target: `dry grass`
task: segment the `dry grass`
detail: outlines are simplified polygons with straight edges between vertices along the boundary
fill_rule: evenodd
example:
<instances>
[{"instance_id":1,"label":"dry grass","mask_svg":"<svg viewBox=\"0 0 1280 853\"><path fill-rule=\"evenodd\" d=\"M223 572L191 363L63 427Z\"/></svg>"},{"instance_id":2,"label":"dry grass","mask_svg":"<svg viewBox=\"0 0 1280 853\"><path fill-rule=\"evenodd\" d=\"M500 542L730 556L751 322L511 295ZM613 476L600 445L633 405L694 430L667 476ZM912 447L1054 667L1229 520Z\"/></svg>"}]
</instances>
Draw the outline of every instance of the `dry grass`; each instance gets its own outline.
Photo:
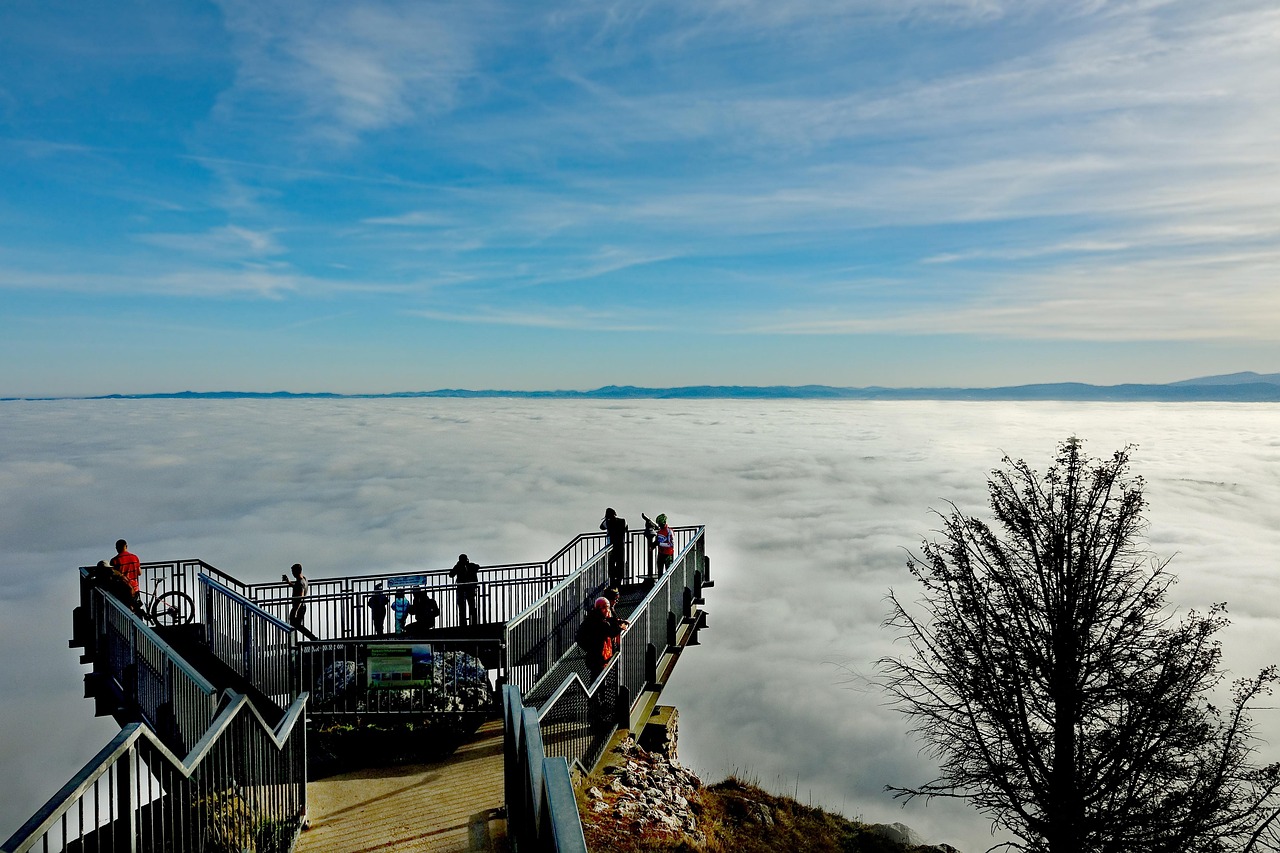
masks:
<instances>
[{"instance_id":1,"label":"dry grass","mask_svg":"<svg viewBox=\"0 0 1280 853\"><path fill-rule=\"evenodd\" d=\"M756 786L735 777L700 790L690 804L705 840L645 829L636 831L592 812L589 803L579 801L588 847L594 853L772 853L906 853L909 849L872 833L866 825L798 802L790 798L770 794Z\"/></svg>"}]
</instances>

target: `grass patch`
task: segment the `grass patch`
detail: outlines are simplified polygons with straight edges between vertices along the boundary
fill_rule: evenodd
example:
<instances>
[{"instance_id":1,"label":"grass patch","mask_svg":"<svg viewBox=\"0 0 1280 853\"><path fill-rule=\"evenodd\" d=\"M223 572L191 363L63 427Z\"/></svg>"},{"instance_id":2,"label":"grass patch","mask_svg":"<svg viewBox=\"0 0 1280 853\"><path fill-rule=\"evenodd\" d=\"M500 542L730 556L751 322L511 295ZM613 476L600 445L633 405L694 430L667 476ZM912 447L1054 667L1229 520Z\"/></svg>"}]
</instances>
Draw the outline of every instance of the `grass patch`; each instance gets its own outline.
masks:
<instances>
[{"instance_id":1,"label":"grass patch","mask_svg":"<svg viewBox=\"0 0 1280 853\"><path fill-rule=\"evenodd\" d=\"M594 813L593 804L580 794L579 805L589 850L593 853L903 853L914 850L878 835L866 824L797 801L789 797L770 794L751 782L732 776L721 782L699 789L689 806L697 822L697 834L677 836L654 828L638 829L623 825L608 813ZM593 779L582 786L583 792L592 785L604 788L607 780Z\"/></svg>"}]
</instances>

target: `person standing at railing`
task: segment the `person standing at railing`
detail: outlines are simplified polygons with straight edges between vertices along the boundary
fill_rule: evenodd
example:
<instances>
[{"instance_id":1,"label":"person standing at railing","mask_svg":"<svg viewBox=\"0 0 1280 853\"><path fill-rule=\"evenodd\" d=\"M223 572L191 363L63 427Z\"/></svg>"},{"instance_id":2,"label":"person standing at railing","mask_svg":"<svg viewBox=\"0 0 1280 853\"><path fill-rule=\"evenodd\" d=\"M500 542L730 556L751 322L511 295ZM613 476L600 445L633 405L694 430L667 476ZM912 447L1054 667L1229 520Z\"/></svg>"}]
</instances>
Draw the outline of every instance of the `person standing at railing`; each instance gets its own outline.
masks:
<instances>
[{"instance_id":1,"label":"person standing at railing","mask_svg":"<svg viewBox=\"0 0 1280 853\"><path fill-rule=\"evenodd\" d=\"M628 627L629 623L614 616L608 600L604 596L596 599L579 629L575 638L578 645L583 648L586 664L593 678L598 677L615 653L615 640Z\"/></svg>"},{"instance_id":2,"label":"person standing at railing","mask_svg":"<svg viewBox=\"0 0 1280 853\"><path fill-rule=\"evenodd\" d=\"M370 609L375 633L378 637L384 636L385 621L389 600L383 591L383 582L375 582L373 594L369 597L367 605Z\"/></svg>"},{"instance_id":3,"label":"person standing at railing","mask_svg":"<svg viewBox=\"0 0 1280 853\"><path fill-rule=\"evenodd\" d=\"M303 574L302 564L295 563L291 567L293 578L292 582L287 575L282 575L282 581L291 584L291 605L288 618L288 623L307 638L313 641L320 639L304 626L304 620L306 609L305 599L309 588L309 583Z\"/></svg>"},{"instance_id":4,"label":"person standing at railing","mask_svg":"<svg viewBox=\"0 0 1280 853\"><path fill-rule=\"evenodd\" d=\"M110 561L110 566L120 572L130 587L132 594L134 608L138 607L139 597L139 579L141 571L139 558L127 550L128 543L123 539L118 539L115 544L116 554Z\"/></svg>"},{"instance_id":5,"label":"person standing at railing","mask_svg":"<svg viewBox=\"0 0 1280 853\"><path fill-rule=\"evenodd\" d=\"M629 623L621 621L618 612L618 606L621 596L619 588L615 586L606 589L602 596L608 602L610 610L610 616L617 620L624 626ZM620 636L612 638L613 650L616 655L620 645Z\"/></svg>"},{"instance_id":6,"label":"person standing at railing","mask_svg":"<svg viewBox=\"0 0 1280 853\"><path fill-rule=\"evenodd\" d=\"M415 635L421 636L424 632L435 628L436 620L440 613L439 605L426 589L413 589L412 594L412 604L409 610L415 618L413 626Z\"/></svg>"},{"instance_id":7,"label":"person standing at railing","mask_svg":"<svg viewBox=\"0 0 1280 853\"><path fill-rule=\"evenodd\" d=\"M642 512L641 515L644 522L644 529L643 534L646 544L646 576L652 577L654 568L654 559L656 544L656 537L657 525L655 521Z\"/></svg>"},{"instance_id":8,"label":"person standing at railing","mask_svg":"<svg viewBox=\"0 0 1280 853\"><path fill-rule=\"evenodd\" d=\"M626 520L618 516L614 508L607 508L599 529L606 531L610 549L608 560L608 573L611 586L620 587L625 573L625 552L628 535L628 530Z\"/></svg>"},{"instance_id":9,"label":"person standing at railing","mask_svg":"<svg viewBox=\"0 0 1280 853\"><path fill-rule=\"evenodd\" d=\"M412 606L402 591L397 591L395 595L395 599L391 606L394 613L394 627L396 635L403 635L406 631L406 620Z\"/></svg>"},{"instance_id":10,"label":"person standing at railing","mask_svg":"<svg viewBox=\"0 0 1280 853\"><path fill-rule=\"evenodd\" d=\"M471 562L464 552L459 555L458 561L449 572L450 577L455 578L457 586L457 604L459 616L459 625L464 627L468 624L467 619L467 614L469 610L473 626L479 624L478 606L479 580L478 573L481 567Z\"/></svg>"},{"instance_id":11,"label":"person standing at railing","mask_svg":"<svg viewBox=\"0 0 1280 853\"><path fill-rule=\"evenodd\" d=\"M657 552L657 573L660 577L673 563L675 551L675 544L674 535L667 522L668 520L666 514L659 514L655 520L657 527L655 534L655 541Z\"/></svg>"}]
</instances>

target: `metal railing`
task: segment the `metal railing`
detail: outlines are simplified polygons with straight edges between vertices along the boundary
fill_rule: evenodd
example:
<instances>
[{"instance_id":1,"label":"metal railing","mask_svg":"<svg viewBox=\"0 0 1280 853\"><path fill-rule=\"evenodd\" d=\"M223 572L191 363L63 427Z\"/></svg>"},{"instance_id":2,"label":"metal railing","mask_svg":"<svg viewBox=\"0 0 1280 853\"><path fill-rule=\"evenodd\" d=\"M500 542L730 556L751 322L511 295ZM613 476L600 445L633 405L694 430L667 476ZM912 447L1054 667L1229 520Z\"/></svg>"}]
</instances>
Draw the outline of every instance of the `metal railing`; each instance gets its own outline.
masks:
<instances>
[{"instance_id":1,"label":"metal railing","mask_svg":"<svg viewBox=\"0 0 1280 853\"><path fill-rule=\"evenodd\" d=\"M630 713L655 679L658 660L677 641L676 633L683 619L694 616L694 604L701 599L702 586L709 581L703 528L697 528L686 539L671 568L663 574L628 616L629 628L619 637L619 648L599 675L588 683L576 672L568 672L558 685L538 684L534 687L546 754L561 757L587 771L595 764L616 728L629 724ZM573 655L572 640L564 655ZM575 620L580 622L585 612L580 609Z\"/></svg>"},{"instance_id":2,"label":"metal railing","mask_svg":"<svg viewBox=\"0 0 1280 853\"><path fill-rule=\"evenodd\" d=\"M521 614L508 622L504 630L508 665L507 681L516 685L526 697L534 693L537 685L575 644L576 633L586 610L609 582L607 551L600 551L578 572L567 577ZM649 596L668 585L670 574L686 562L684 558L692 543L701 541L704 529L700 527L673 528L677 549L677 557L672 566L655 585ZM634 582L642 579L639 561L634 559L628 562L624 581ZM632 553L645 548L643 534L633 534L630 543ZM701 593L694 589L695 599Z\"/></svg>"},{"instance_id":3,"label":"metal railing","mask_svg":"<svg viewBox=\"0 0 1280 853\"><path fill-rule=\"evenodd\" d=\"M590 766L654 678L657 658L675 641L676 626L692 612L707 576L703 527L675 528L678 556L662 576L645 578L654 565L651 544L637 531L627 540L624 583L645 579L650 584L619 641L618 652L597 678L554 670L576 648L575 635L588 604L608 582L609 545L604 533L581 534L545 562L482 568L481 619L503 625L503 640L375 639L367 603L376 583L437 598L440 628L458 625L452 599L458 589L443 569L312 581L307 623L323 639L301 643L285 619L292 602L288 584L245 584L198 559L143 564L142 585L162 578L161 592L180 590L197 602L207 651L193 650L235 687L219 706L214 688L128 607L86 581L82 589L82 627L92 626L84 640L99 676L144 724L131 724L10 840L2 851L65 850L290 850L305 817L306 727L297 724L303 715L458 713L493 705L491 671L510 681L503 688L508 744L508 808L514 807L514 848L586 851L569 777L569 765ZM536 689L541 700L525 708L520 694ZM270 701L257 707L244 693Z\"/></svg>"},{"instance_id":4,"label":"metal railing","mask_svg":"<svg viewBox=\"0 0 1280 853\"><path fill-rule=\"evenodd\" d=\"M392 599L399 593L434 598L440 610L434 628L454 628L461 624L457 596L457 585L445 569L409 571L310 580L308 594L303 600L307 606L306 627L322 641L373 636L375 631L368 603L376 582L384 584L383 592ZM477 602L480 623L503 624L528 608L556 584L582 567L584 563L607 546L604 533L585 533L577 536L546 561L489 566L480 568ZM287 582L246 585L242 594L284 622L292 605L291 588ZM390 608L386 618L389 626L394 619Z\"/></svg>"},{"instance_id":5,"label":"metal railing","mask_svg":"<svg viewBox=\"0 0 1280 853\"><path fill-rule=\"evenodd\" d=\"M320 640L340 641L345 639L375 636L377 632L368 603L373 592L353 591L314 593L314 584L310 593L301 600L306 605L305 626ZM501 624L509 613L518 613L544 594L552 582L540 576L531 578L496 580L479 586L476 600L480 624ZM404 594L406 603L430 597L435 600L439 611L432 628L454 628L461 624L457 604L457 584L446 576L430 575L409 576L414 585L383 590L393 601L398 593ZM286 620L293 602L285 590L259 590L255 604L282 621ZM385 634L394 634L395 617L392 607L388 605L384 625ZM424 627L418 618L419 628Z\"/></svg>"},{"instance_id":6,"label":"metal railing","mask_svg":"<svg viewBox=\"0 0 1280 853\"><path fill-rule=\"evenodd\" d=\"M496 705L493 686L489 682L488 671L501 669L501 643L497 640L407 640L385 639L306 642L298 643L300 689L311 693L310 718L355 716L360 717L447 713L492 713Z\"/></svg>"},{"instance_id":7,"label":"metal railing","mask_svg":"<svg viewBox=\"0 0 1280 853\"><path fill-rule=\"evenodd\" d=\"M587 849L567 763L563 758L546 757L543 750L542 737L536 710L523 706L518 689L507 684L503 689L504 735L504 785L507 810L507 838L512 851L556 851L560 853L586 853Z\"/></svg>"},{"instance_id":8,"label":"metal railing","mask_svg":"<svg viewBox=\"0 0 1280 853\"><path fill-rule=\"evenodd\" d=\"M517 617L507 623L504 629L504 641L507 652L507 681L521 690L522 695L528 695L575 643L575 635L584 613L584 607L604 589L607 583L607 552L601 550L578 572L563 580Z\"/></svg>"},{"instance_id":9,"label":"metal railing","mask_svg":"<svg viewBox=\"0 0 1280 853\"><path fill-rule=\"evenodd\" d=\"M255 690L272 701L281 711L290 705L296 697L294 666L295 641L293 627L266 612L255 603L206 573L198 577L206 642L212 654Z\"/></svg>"},{"instance_id":10,"label":"metal railing","mask_svg":"<svg viewBox=\"0 0 1280 853\"><path fill-rule=\"evenodd\" d=\"M215 716L218 702L216 687L195 670L125 604L103 590L94 587L82 573L82 600L93 636L77 638L98 655L103 664L96 672L100 687L106 687L127 707L137 711L171 750L183 755L206 732Z\"/></svg>"},{"instance_id":11,"label":"metal railing","mask_svg":"<svg viewBox=\"0 0 1280 853\"><path fill-rule=\"evenodd\" d=\"M185 593L195 602L199 602L199 577L207 576L218 581L228 588L246 597L251 587L200 559L185 559L166 561L154 561L142 563L140 567L139 586L142 590L150 591L155 588L158 593L176 590ZM153 586L158 578L161 582L158 588ZM87 568L81 568L82 572L91 571Z\"/></svg>"},{"instance_id":12,"label":"metal railing","mask_svg":"<svg viewBox=\"0 0 1280 853\"><path fill-rule=\"evenodd\" d=\"M178 853L182 851L237 851L252 849L262 853L286 853L292 849L306 815L306 756L304 719L307 697L300 695L277 727L271 728L245 696L227 692L227 702L204 735L184 758L175 753L144 723L129 724L0 848L3 853L26 853L30 851L109 851L123 853Z\"/></svg>"}]
</instances>

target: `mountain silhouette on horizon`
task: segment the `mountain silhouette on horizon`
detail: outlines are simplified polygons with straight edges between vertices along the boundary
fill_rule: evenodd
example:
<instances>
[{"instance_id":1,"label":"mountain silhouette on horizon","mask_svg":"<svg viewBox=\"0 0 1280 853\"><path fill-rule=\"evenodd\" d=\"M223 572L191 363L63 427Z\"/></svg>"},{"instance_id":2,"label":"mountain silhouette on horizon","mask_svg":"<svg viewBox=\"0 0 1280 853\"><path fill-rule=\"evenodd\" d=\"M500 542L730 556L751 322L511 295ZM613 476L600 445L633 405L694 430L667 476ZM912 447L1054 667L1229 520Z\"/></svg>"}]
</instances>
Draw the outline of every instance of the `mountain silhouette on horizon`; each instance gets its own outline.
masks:
<instances>
[{"instance_id":1,"label":"mountain silhouette on horizon","mask_svg":"<svg viewBox=\"0 0 1280 853\"><path fill-rule=\"evenodd\" d=\"M761 399L882 400L1174 402L1280 402L1280 373L1261 374L1251 371L1200 377L1163 384L1121 384L1108 386L1069 382L979 388L943 387L845 387L822 385L776 386L705 385L659 388L612 384L591 390L538 390L534 391L447 389L424 391L360 394L325 392L191 391L70 397L4 397L0 401L75 399L87 400L206 399L347 399L468 398L596 399L601 400L643 399Z\"/></svg>"}]
</instances>

